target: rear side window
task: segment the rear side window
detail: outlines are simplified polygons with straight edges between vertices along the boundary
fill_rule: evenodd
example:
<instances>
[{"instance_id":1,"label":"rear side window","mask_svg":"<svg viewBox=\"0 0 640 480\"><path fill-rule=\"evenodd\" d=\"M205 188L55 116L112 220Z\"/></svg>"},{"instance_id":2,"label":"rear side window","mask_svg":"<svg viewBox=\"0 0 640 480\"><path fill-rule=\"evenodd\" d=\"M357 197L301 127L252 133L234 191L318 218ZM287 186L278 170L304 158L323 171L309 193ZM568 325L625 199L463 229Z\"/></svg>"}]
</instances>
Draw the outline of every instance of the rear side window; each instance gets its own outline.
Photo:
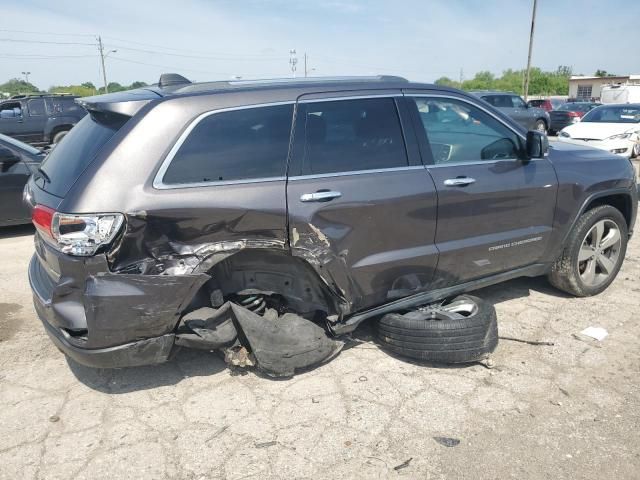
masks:
<instances>
[{"instance_id":1,"label":"rear side window","mask_svg":"<svg viewBox=\"0 0 640 480\"><path fill-rule=\"evenodd\" d=\"M168 185L201 183L205 182L243 180L278 177L283 177L285 174L293 112L293 105L272 106L249 108L211 114L200 121L188 135L175 154L163 177L163 183Z\"/></svg>"},{"instance_id":2,"label":"rear side window","mask_svg":"<svg viewBox=\"0 0 640 480\"><path fill-rule=\"evenodd\" d=\"M304 126L304 151L302 155L302 174L306 175L403 167L408 165L407 156L400 122L394 99L389 98L346 100L306 103L301 106L302 119L299 124Z\"/></svg>"},{"instance_id":3,"label":"rear side window","mask_svg":"<svg viewBox=\"0 0 640 480\"><path fill-rule=\"evenodd\" d=\"M505 95L488 95L481 98L486 101L493 106L499 108L512 108L513 104L509 96Z\"/></svg>"},{"instance_id":4,"label":"rear side window","mask_svg":"<svg viewBox=\"0 0 640 480\"><path fill-rule=\"evenodd\" d=\"M125 123L129 117L119 115L99 116L92 114L86 116L73 127L60 143L56 145L43 163L41 167L50 179L44 186L44 190L56 196L63 197L102 148Z\"/></svg>"},{"instance_id":5,"label":"rear side window","mask_svg":"<svg viewBox=\"0 0 640 480\"><path fill-rule=\"evenodd\" d=\"M45 114L45 106L44 99L33 99L28 101L29 116L41 116Z\"/></svg>"}]
</instances>

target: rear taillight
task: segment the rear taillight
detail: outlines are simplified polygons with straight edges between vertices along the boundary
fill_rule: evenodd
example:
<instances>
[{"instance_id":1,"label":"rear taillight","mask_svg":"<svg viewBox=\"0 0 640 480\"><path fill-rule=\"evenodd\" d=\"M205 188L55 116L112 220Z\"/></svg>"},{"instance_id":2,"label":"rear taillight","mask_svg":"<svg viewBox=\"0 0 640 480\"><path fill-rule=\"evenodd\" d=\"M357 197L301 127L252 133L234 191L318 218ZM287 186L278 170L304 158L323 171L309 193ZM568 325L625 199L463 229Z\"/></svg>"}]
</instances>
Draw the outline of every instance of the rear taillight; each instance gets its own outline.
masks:
<instances>
[{"instance_id":1,"label":"rear taillight","mask_svg":"<svg viewBox=\"0 0 640 480\"><path fill-rule=\"evenodd\" d=\"M47 241L63 253L76 256L92 256L102 247L111 243L119 231L124 221L124 216L119 213L89 214L68 214L57 212L50 208L40 205L36 205L32 212L32 222Z\"/></svg>"},{"instance_id":2,"label":"rear taillight","mask_svg":"<svg viewBox=\"0 0 640 480\"><path fill-rule=\"evenodd\" d=\"M570 111L566 114L570 117L579 117L581 116L579 112Z\"/></svg>"},{"instance_id":3,"label":"rear taillight","mask_svg":"<svg viewBox=\"0 0 640 480\"><path fill-rule=\"evenodd\" d=\"M40 205L36 205L32 211L32 222L39 232L40 232L48 237L52 238L52 233L51 228L53 216L56 212L52 209L48 207Z\"/></svg>"}]
</instances>

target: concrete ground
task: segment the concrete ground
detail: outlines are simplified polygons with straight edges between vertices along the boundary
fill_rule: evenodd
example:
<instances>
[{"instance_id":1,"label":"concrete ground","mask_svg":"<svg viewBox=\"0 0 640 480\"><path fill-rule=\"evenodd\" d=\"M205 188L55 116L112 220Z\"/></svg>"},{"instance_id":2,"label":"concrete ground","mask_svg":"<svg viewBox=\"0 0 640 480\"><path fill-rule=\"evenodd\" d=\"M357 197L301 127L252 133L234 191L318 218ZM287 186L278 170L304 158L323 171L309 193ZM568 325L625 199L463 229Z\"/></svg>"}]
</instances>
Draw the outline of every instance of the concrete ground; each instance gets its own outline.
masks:
<instances>
[{"instance_id":1,"label":"concrete ground","mask_svg":"<svg viewBox=\"0 0 640 480\"><path fill-rule=\"evenodd\" d=\"M25 270L32 251L32 229L26 227L1 230L0 249L3 259L0 274L0 479L110 479L371 478L570 479L593 478L622 480L640 477L640 321L640 237L631 242L623 270L611 288L597 298L571 299L551 289L543 279L522 279L485 289L478 294L496 304L501 335L520 339L553 342L553 346L533 345L502 339L495 353L495 369L474 365L452 368L414 364L391 356L375 346L367 326L358 331L350 345L333 361L289 380L271 380L254 373L231 372L215 354L184 350L171 362L158 366L118 370L91 370L69 361L50 343L34 313ZM578 334L587 326L606 327L610 335L600 343Z\"/></svg>"}]
</instances>

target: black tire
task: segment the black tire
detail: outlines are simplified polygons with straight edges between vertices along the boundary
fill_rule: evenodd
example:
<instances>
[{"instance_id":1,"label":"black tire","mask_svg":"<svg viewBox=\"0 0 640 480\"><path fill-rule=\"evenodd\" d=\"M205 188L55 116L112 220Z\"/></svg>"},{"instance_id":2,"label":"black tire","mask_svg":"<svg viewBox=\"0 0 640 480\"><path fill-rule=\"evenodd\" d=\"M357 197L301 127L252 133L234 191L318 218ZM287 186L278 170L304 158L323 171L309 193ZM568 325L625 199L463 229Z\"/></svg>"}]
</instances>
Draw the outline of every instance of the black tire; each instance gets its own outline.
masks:
<instances>
[{"instance_id":1,"label":"black tire","mask_svg":"<svg viewBox=\"0 0 640 480\"><path fill-rule=\"evenodd\" d=\"M403 314L392 313L385 315L378 321L376 330L377 338L382 347L401 356L434 363L467 363L480 360L495 350L498 342L498 333L496 312L493 306L479 298L468 295L461 295L452 300L449 304L460 301L474 302L478 309L471 315L454 319L448 317L433 319L429 310L424 311L418 310Z\"/></svg>"},{"instance_id":2,"label":"black tire","mask_svg":"<svg viewBox=\"0 0 640 480\"><path fill-rule=\"evenodd\" d=\"M596 295L605 290L615 279L622 265L626 251L628 238L628 227L624 217L620 211L610 205L602 205L589 210L582 214L570 233L561 256L556 260L548 277L551 284L555 287L565 292L578 297L584 297ZM578 256L586 236L596 224L603 220L614 222L618 228L621 240L618 256L613 269L606 281L596 286L590 286L583 281L580 272Z\"/></svg>"},{"instance_id":3,"label":"black tire","mask_svg":"<svg viewBox=\"0 0 640 480\"><path fill-rule=\"evenodd\" d=\"M64 130L66 131L60 131L55 134L52 139L52 144L56 144L58 143L67 135L68 131L69 130Z\"/></svg>"},{"instance_id":4,"label":"black tire","mask_svg":"<svg viewBox=\"0 0 640 480\"><path fill-rule=\"evenodd\" d=\"M535 130L546 133L547 129L547 125L545 121L541 119L538 119L536 122L535 126Z\"/></svg>"}]
</instances>

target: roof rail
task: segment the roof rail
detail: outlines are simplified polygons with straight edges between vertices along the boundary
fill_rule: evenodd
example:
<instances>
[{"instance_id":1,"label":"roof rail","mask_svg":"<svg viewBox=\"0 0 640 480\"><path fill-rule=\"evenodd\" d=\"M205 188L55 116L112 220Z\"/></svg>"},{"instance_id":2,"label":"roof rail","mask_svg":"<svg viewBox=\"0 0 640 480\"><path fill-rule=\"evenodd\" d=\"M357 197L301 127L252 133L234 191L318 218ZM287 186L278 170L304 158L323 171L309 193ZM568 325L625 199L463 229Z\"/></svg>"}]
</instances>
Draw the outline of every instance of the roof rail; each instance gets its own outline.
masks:
<instances>
[{"instance_id":1,"label":"roof rail","mask_svg":"<svg viewBox=\"0 0 640 480\"><path fill-rule=\"evenodd\" d=\"M351 81L378 82L387 82L392 81L409 82L406 78L398 76L382 75L375 76L320 76L316 77L280 78L236 80L229 80L226 82L230 85L256 85L263 84L286 83L297 83L332 82L347 82Z\"/></svg>"},{"instance_id":2,"label":"roof rail","mask_svg":"<svg viewBox=\"0 0 640 480\"><path fill-rule=\"evenodd\" d=\"M62 96L73 96L73 94L71 93L35 93L33 94L19 94L11 96L10 99L14 99L35 98L49 97Z\"/></svg>"},{"instance_id":3,"label":"roof rail","mask_svg":"<svg viewBox=\"0 0 640 480\"><path fill-rule=\"evenodd\" d=\"M175 73L164 73L163 75L162 73L158 82L158 87L163 88L171 86L191 84L192 82L183 76Z\"/></svg>"}]
</instances>

